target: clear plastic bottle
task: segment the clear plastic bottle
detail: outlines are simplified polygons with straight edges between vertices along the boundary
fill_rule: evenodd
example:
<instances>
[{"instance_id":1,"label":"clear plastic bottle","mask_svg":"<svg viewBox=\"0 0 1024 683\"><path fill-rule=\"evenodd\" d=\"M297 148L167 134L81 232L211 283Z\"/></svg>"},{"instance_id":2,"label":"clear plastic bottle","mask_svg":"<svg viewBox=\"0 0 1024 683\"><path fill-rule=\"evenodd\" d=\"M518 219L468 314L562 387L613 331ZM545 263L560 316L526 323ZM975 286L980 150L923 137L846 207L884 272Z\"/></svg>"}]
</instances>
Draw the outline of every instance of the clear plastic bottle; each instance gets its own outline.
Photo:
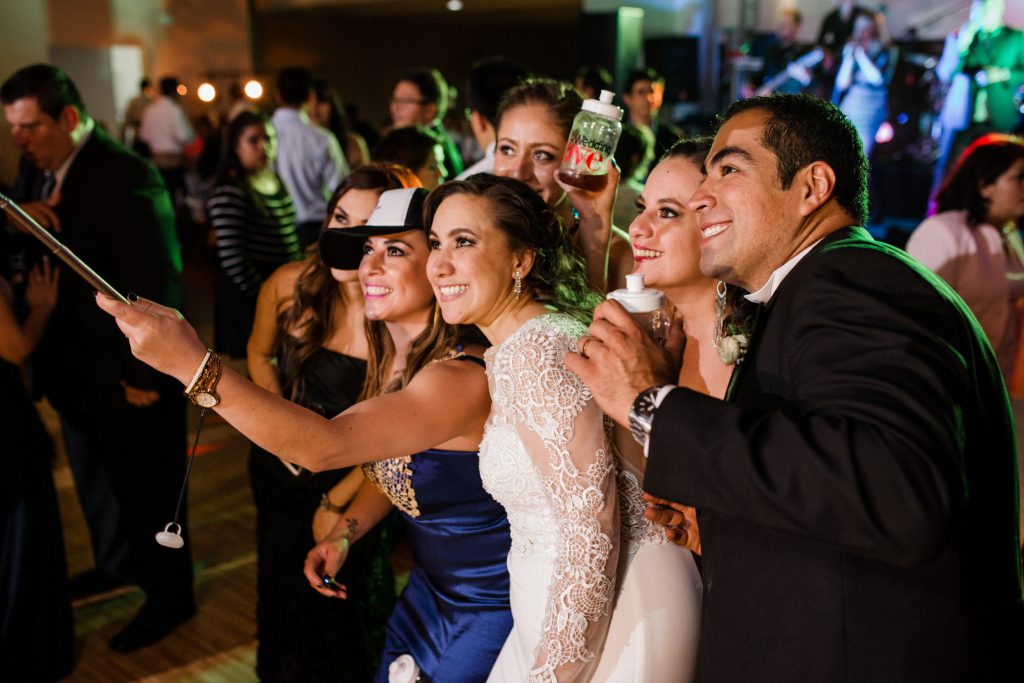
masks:
<instances>
[{"instance_id":1,"label":"clear plastic bottle","mask_svg":"<svg viewBox=\"0 0 1024 683\"><path fill-rule=\"evenodd\" d=\"M610 292L606 297L619 302L645 330L657 341L663 345L666 341L669 327L671 320L671 316L666 305L666 298L663 292L645 287L644 275L639 273L626 275L627 287Z\"/></svg>"},{"instance_id":2,"label":"clear plastic bottle","mask_svg":"<svg viewBox=\"0 0 1024 683\"><path fill-rule=\"evenodd\" d=\"M581 112L576 116L564 151L559 176L563 182L591 191L601 190L607 182L608 166L611 162L622 128L621 121L623 110L612 103L614 92L602 90L598 99L588 99L584 101Z\"/></svg>"}]
</instances>

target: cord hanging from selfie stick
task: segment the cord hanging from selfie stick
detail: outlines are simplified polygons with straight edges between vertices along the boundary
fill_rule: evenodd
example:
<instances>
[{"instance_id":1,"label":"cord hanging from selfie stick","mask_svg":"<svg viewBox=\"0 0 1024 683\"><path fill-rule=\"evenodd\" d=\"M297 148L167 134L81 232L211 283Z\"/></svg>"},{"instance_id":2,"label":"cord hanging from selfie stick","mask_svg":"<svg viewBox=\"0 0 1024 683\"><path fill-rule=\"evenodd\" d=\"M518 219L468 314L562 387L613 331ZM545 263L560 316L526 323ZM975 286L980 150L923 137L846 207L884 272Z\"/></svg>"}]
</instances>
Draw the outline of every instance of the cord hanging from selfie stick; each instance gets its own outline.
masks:
<instances>
[{"instance_id":1,"label":"cord hanging from selfie stick","mask_svg":"<svg viewBox=\"0 0 1024 683\"><path fill-rule=\"evenodd\" d=\"M155 536L157 543L165 547L179 549L183 547L184 543L181 533L180 515L192 465L196 452L207 408L202 408L200 413L194 442L187 461L186 470L177 505L172 522L168 523L162 531L158 532Z\"/></svg>"}]
</instances>

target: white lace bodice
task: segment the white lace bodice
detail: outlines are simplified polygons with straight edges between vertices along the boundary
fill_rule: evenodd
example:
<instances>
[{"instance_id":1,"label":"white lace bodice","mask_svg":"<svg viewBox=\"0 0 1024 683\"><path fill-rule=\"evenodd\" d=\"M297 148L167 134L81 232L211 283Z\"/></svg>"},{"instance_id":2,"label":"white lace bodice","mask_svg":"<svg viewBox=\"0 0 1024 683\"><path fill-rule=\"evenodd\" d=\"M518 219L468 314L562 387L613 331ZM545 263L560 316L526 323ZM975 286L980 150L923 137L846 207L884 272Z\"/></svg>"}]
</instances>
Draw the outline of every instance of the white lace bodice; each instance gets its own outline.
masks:
<instances>
[{"instance_id":1,"label":"white lace bodice","mask_svg":"<svg viewBox=\"0 0 1024 683\"><path fill-rule=\"evenodd\" d=\"M554 558L540 643L530 681L586 680L605 635L620 545L628 548L645 539L657 542L664 537L644 519L639 483L634 473L617 471L608 424L585 384L563 364L565 353L576 350L576 339L588 331L580 322L559 313L534 318L485 355L493 407L480 450L480 471L485 489L506 508L511 528L513 553L544 553Z\"/></svg>"}]
</instances>

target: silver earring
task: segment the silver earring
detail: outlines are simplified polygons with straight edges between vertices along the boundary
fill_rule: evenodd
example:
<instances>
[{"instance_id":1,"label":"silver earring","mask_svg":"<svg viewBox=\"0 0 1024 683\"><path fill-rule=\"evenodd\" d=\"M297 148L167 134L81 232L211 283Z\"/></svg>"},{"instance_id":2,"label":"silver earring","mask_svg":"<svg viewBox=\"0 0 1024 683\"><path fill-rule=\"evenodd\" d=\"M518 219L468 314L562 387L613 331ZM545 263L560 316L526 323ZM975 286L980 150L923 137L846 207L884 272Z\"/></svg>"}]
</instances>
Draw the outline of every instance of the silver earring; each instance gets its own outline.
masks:
<instances>
[{"instance_id":1,"label":"silver earring","mask_svg":"<svg viewBox=\"0 0 1024 683\"><path fill-rule=\"evenodd\" d=\"M514 274L514 295L517 300L520 298L522 291L522 278L521 273L518 269Z\"/></svg>"},{"instance_id":2,"label":"silver earring","mask_svg":"<svg viewBox=\"0 0 1024 683\"><path fill-rule=\"evenodd\" d=\"M727 301L727 284L719 280L716 286L715 307L715 327L713 341L713 345L716 350L718 349L722 338L723 330L724 317Z\"/></svg>"}]
</instances>

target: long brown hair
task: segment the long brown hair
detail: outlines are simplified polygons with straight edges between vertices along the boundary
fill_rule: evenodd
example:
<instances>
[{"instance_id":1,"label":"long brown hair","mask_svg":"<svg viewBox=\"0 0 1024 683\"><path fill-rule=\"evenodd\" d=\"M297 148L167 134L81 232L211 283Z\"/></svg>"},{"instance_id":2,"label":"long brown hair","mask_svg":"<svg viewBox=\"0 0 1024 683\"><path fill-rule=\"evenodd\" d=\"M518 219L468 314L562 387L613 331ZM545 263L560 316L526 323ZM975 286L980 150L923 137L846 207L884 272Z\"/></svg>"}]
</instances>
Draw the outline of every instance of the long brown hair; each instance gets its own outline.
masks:
<instances>
[{"instance_id":1,"label":"long brown hair","mask_svg":"<svg viewBox=\"0 0 1024 683\"><path fill-rule=\"evenodd\" d=\"M468 336L464 327L445 323L435 300L431 318L426 329L412 342L404 370L398 377L389 378L387 372L395 357L395 347L391 336L384 322L365 320L365 332L369 347L367 372L360 400L400 390L408 384L417 372L436 360L442 358L457 346L459 342Z\"/></svg>"},{"instance_id":2,"label":"long brown hair","mask_svg":"<svg viewBox=\"0 0 1024 683\"><path fill-rule=\"evenodd\" d=\"M303 390L302 378L304 366L314 352L326 345L335 330L338 307L346 305L344 292L318 254L314 254L298 278L291 301L278 312L275 339L273 349L279 364L279 374L282 393L294 401L298 400ZM403 167L392 164L371 164L358 169L345 178L334 193L328 205L328 213L323 226L325 230L341 197L350 190L355 189L384 191L394 189L419 186L419 180Z\"/></svg>"}]
</instances>

